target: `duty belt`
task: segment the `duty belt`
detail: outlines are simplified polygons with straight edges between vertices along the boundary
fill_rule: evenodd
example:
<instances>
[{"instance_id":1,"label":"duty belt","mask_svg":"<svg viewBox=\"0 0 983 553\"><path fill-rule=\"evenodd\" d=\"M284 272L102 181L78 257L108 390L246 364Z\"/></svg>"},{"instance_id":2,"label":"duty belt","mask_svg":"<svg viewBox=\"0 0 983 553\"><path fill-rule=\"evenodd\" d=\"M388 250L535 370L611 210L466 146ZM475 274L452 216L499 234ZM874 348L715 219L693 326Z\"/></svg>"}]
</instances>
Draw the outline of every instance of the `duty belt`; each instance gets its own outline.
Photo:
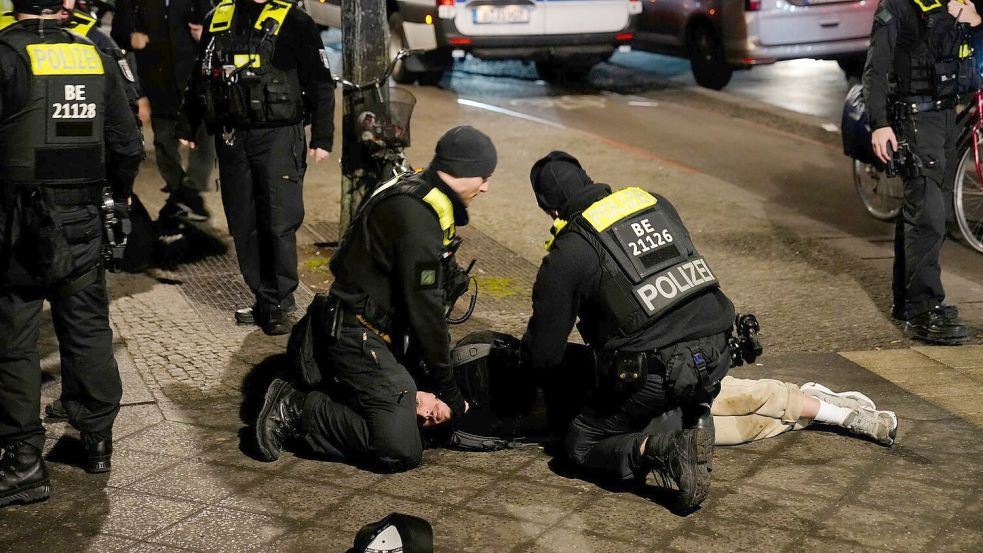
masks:
<instances>
[{"instance_id":1,"label":"duty belt","mask_svg":"<svg viewBox=\"0 0 983 553\"><path fill-rule=\"evenodd\" d=\"M936 99L930 97L925 96L921 97L914 97L902 98L897 101L896 105L901 112L909 114L940 111L955 108L958 102L958 98L954 96Z\"/></svg>"},{"instance_id":2,"label":"duty belt","mask_svg":"<svg viewBox=\"0 0 983 553\"><path fill-rule=\"evenodd\" d=\"M354 314L346 311L342 317L342 322L347 325L364 327L377 335L387 344L391 344L391 336L367 320L360 314Z\"/></svg>"}]
</instances>

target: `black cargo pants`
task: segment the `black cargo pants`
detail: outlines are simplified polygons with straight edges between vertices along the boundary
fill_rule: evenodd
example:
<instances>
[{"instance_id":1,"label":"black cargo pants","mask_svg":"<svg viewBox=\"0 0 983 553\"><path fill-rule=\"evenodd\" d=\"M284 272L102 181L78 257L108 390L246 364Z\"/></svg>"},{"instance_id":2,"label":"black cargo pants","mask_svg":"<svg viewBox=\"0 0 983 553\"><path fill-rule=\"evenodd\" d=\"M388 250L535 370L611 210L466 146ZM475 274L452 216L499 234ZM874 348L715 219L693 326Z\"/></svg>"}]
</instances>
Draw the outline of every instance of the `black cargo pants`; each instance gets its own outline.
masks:
<instances>
[{"instance_id":1,"label":"black cargo pants","mask_svg":"<svg viewBox=\"0 0 983 553\"><path fill-rule=\"evenodd\" d=\"M156 161L159 173L164 181L166 192L173 193L184 191L195 194L207 190L215 159L215 147L204 126L199 126L195 140L197 147L190 151L186 170L182 161L176 129L179 123L176 118L163 115L151 115L151 123L154 135L154 142Z\"/></svg>"},{"instance_id":2,"label":"black cargo pants","mask_svg":"<svg viewBox=\"0 0 983 553\"><path fill-rule=\"evenodd\" d=\"M331 375L325 375L324 391L309 392L303 410L302 429L305 440L313 450L331 459L344 460L389 472L404 471L418 466L422 459L422 442L416 416L416 385L408 371L398 363L386 343L375 333L359 325L346 324L341 331L338 341L327 347L326 356L332 362Z\"/></svg>"},{"instance_id":3,"label":"black cargo pants","mask_svg":"<svg viewBox=\"0 0 983 553\"><path fill-rule=\"evenodd\" d=\"M0 442L24 441L40 449L44 446L44 430L40 418L41 369L38 347L39 327L44 299L49 301L61 358L62 400L69 416L69 422L77 429L98 439L111 439L113 424L119 409L122 390L119 372L113 355L112 336L108 316L108 299L104 275L100 272L96 280L70 296L62 297L58 290L22 282L0 285ZM60 209L74 263L73 275L81 275L100 261L102 242L101 217L97 206L77 206Z\"/></svg>"},{"instance_id":4,"label":"black cargo pants","mask_svg":"<svg viewBox=\"0 0 983 553\"><path fill-rule=\"evenodd\" d=\"M644 430L652 420L670 409L690 407L689 401L679 398L674 384L686 379L676 377L684 367L692 368L693 353L702 353L712 380L720 381L730 368L730 354L725 333L713 336L679 343L659 350L664 363L650 363L649 372L641 389L627 396L618 396L605 393L600 388L570 425L565 438L565 449L569 459L582 468L616 480L630 481L642 476L647 468L639 448L647 435Z\"/></svg>"},{"instance_id":5,"label":"black cargo pants","mask_svg":"<svg viewBox=\"0 0 983 553\"><path fill-rule=\"evenodd\" d=\"M223 204L243 278L255 296L258 306L275 306L281 304L298 287L296 232L304 219L303 180L306 169L306 140L303 124L265 129L235 130L233 146L228 146L220 133L215 136Z\"/></svg>"},{"instance_id":6,"label":"black cargo pants","mask_svg":"<svg viewBox=\"0 0 983 553\"><path fill-rule=\"evenodd\" d=\"M896 222L895 251L892 286L895 310L908 318L924 313L944 300L945 294L941 279L940 254L945 236L947 215L951 215L952 190L958 163L956 146L959 130L956 124L955 109L918 113L902 124L901 138L907 139L912 151L922 161L921 175L904 179L904 200L902 210Z\"/></svg>"}]
</instances>

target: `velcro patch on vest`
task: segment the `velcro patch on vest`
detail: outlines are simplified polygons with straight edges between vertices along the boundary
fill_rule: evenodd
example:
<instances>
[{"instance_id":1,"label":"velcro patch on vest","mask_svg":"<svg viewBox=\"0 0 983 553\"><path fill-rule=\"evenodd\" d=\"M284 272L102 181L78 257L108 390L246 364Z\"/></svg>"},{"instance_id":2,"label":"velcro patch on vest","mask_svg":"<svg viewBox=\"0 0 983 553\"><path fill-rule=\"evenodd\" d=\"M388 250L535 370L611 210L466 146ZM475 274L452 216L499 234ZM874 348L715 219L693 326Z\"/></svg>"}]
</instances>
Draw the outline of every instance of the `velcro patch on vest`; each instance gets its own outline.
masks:
<instances>
[{"instance_id":1,"label":"velcro patch on vest","mask_svg":"<svg viewBox=\"0 0 983 553\"><path fill-rule=\"evenodd\" d=\"M685 262L651 275L633 289L636 298L649 316L657 316L683 300L695 294L708 288L717 286L718 282L715 276L710 270L705 260L701 257L694 260Z\"/></svg>"},{"instance_id":2,"label":"velcro patch on vest","mask_svg":"<svg viewBox=\"0 0 983 553\"><path fill-rule=\"evenodd\" d=\"M886 7L882 6L877 11L875 15L875 20L881 24L886 25L890 23L894 16Z\"/></svg>"},{"instance_id":3,"label":"velcro patch on vest","mask_svg":"<svg viewBox=\"0 0 983 553\"><path fill-rule=\"evenodd\" d=\"M423 262L417 264L417 271L418 276L417 285L418 289L434 289L440 286L439 262Z\"/></svg>"},{"instance_id":4,"label":"velcro patch on vest","mask_svg":"<svg viewBox=\"0 0 983 553\"><path fill-rule=\"evenodd\" d=\"M31 62L31 69L33 74L39 76L64 75L99 75L104 73L102 61L95 47L90 44L68 43L59 43L55 44L29 44L26 49Z\"/></svg>"}]
</instances>

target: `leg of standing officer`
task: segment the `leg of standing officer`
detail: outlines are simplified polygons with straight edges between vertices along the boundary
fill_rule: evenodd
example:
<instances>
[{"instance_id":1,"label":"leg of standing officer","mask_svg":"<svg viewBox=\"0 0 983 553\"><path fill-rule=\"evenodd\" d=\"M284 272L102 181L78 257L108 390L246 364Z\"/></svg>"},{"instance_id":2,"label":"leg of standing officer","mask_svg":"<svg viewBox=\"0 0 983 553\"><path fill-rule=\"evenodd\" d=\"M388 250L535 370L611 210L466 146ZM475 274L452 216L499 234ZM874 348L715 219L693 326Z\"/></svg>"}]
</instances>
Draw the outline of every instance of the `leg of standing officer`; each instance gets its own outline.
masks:
<instances>
[{"instance_id":1,"label":"leg of standing officer","mask_svg":"<svg viewBox=\"0 0 983 553\"><path fill-rule=\"evenodd\" d=\"M40 450L44 444L44 431L40 418L40 396L41 376L39 354L37 347L39 335L39 323L44 299L39 291L5 289L0 292L0 442L25 441Z\"/></svg>"},{"instance_id":2,"label":"leg of standing officer","mask_svg":"<svg viewBox=\"0 0 983 553\"><path fill-rule=\"evenodd\" d=\"M258 297L260 286L260 262L256 210L256 191L252 169L247 159L247 145L251 138L251 131L237 131L233 145L229 146L218 132L215 137L216 150L219 166L221 195L230 233L233 238L241 274L250 290Z\"/></svg>"},{"instance_id":3,"label":"leg of standing officer","mask_svg":"<svg viewBox=\"0 0 983 553\"><path fill-rule=\"evenodd\" d=\"M151 124L154 135L154 143L157 167L160 174L165 183L165 190L172 194L180 190L185 175L178 146L179 144L175 132L177 122L174 118L151 114Z\"/></svg>"},{"instance_id":4,"label":"leg of standing officer","mask_svg":"<svg viewBox=\"0 0 983 553\"><path fill-rule=\"evenodd\" d=\"M289 299L298 286L296 232L304 219L303 192L303 180L306 169L306 147L303 126L299 125L254 131L256 138L249 152L250 163L256 188L257 229L262 270L258 298L268 306L276 306L291 303Z\"/></svg>"}]
</instances>

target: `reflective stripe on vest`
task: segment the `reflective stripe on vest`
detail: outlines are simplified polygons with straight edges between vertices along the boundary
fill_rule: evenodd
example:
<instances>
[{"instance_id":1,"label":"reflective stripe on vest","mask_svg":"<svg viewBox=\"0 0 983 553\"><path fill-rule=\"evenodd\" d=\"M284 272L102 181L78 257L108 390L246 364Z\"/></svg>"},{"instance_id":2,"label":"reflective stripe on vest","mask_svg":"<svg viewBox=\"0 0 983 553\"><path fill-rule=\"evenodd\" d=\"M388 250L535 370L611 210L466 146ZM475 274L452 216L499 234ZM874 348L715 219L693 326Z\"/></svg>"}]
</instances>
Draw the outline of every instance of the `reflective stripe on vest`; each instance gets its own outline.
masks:
<instances>
[{"instance_id":1,"label":"reflective stripe on vest","mask_svg":"<svg viewBox=\"0 0 983 553\"><path fill-rule=\"evenodd\" d=\"M647 192L637 187L628 187L612 194L593 204L583 212L583 216L598 232L602 232L614 223L635 213L656 204L657 200Z\"/></svg>"},{"instance_id":2,"label":"reflective stripe on vest","mask_svg":"<svg viewBox=\"0 0 983 553\"><path fill-rule=\"evenodd\" d=\"M442 192L438 188L434 187L422 198L434 211L437 215L442 234L443 245L446 246L450 244L455 232L453 205L450 199Z\"/></svg>"},{"instance_id":3,"label":"reflective stripe on vest","mask_svg":"<svg viewBox=\"0 0 983 553\"><path fill-rule=\"evenodd\" d=\"M294 6L290 3L280 0L269 0L264 7L254 26L255 30L262 30L264 22L269 18L277 22L272 34L277 36L289 11ZM235 11L235 5L234 0L225 0L216 7L208 30L213 34L224 32L230 29Z\"/></svg>"},{"instance_id":4,"label":"reflective stripe on vest","mask_svg":"<svg viewBox=\"0 0 983 553\"><path fill-rule=\"evenodd\" d=\"M72 11L71 18L69 24L65 27L70 31L85 37L87 37L89 33L96 24L97 20L87 14L77 11Z\"/></svg>"},{"instance_id":5,"label":"reflective stripe on vest","mask_svg":"<svg viewBox=\"0 0 983 553\"><path fill-rule=\"evenodd\" d=\"M100 75L104 73L102 61L94 45L90 44L68 43L45 44L45 43L27 45L26 50L31 61L31 69L33 74L37 76L70 75Z\"/></svg>"}]
</instances>

